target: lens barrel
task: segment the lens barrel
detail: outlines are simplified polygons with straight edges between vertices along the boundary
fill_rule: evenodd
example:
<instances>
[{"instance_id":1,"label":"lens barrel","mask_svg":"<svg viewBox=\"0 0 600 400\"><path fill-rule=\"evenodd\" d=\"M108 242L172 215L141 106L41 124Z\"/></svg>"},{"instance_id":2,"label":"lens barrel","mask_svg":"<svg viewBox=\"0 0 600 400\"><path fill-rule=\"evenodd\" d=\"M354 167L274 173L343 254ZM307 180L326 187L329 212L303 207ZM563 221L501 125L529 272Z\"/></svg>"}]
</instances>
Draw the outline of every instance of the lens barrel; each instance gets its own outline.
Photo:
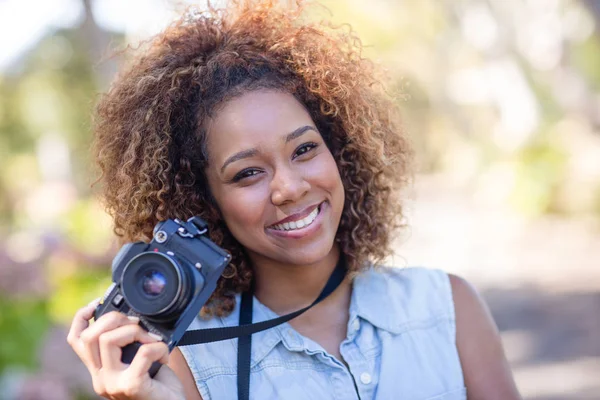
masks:
<instances>
[{"instance_id":1,"label":"lens barrel","mask_svg":"<svg viewBox=\"0 0 600 400\"><path fill-rule=\"evenodd\" d=\"M175 258L160 252L145 252L139 254L130 260L123 270L121 281L123 296L132 309L145 317L158 321L169 321L176 318L181 311L186 307L193 292L193 283L186 270L179 264Z\"/></svg>"}]
</instances>

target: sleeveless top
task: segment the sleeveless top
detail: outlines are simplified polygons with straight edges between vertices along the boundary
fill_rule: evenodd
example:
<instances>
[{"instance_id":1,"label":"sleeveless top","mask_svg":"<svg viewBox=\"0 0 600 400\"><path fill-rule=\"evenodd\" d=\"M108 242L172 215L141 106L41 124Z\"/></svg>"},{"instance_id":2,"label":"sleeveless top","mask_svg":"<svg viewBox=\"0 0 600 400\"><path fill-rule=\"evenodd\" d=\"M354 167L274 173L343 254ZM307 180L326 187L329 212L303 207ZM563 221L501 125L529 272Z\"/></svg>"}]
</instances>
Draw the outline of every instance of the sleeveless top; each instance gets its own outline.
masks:
<instances>
[{"instance_id":1,"label":"sleeveless top","mask_svg":"<svg viewBox=\"0 0 600 400\"><path fill-rule=\"evenodd\" d=\"M295 331L288 323L254 334L252 338L250 392L250 399L319 400L337 399L384 400L391 399L414 400L466 400L466 390L455 341L455 315L450 282L446 273L432 269L375 267L361 273L354 279L346 338L340 345L340 351L346 365L327 352L317 343ZM194 377L199 392L204 400L237 399L237 338L225 341L179 347ZM188 329L201 329L238 325L240 299L238 294L235 310L228 317L215 317L206 320L197 317ZM276 318L276 314L254 298L253 322Z\"/></svg>"}]
</instances>

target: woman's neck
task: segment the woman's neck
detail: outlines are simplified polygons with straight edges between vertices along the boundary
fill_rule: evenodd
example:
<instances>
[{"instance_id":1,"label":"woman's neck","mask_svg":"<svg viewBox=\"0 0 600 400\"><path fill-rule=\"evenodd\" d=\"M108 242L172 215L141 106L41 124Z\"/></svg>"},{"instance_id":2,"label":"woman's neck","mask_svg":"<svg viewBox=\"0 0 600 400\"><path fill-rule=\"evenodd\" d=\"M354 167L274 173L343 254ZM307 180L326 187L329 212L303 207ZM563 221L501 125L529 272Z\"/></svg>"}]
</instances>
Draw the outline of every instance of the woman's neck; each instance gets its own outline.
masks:
<instances>
[{"instance_id":1,"label":"woman's neck","mask_svg":"<svg viewBox=\"0 0 600 400\"><path fill-rule=\"evenodd\" d=\"M318 297L336 266L340 256L339 246L334 246L329 254L324 258L316 263L308 265L286 265L270 260L253 260L253 264L255 284L255 296L264 304L279 315L295 311L311 304ZM329 297L335 297L340 287Z\"/></svg>"}]
</instances>

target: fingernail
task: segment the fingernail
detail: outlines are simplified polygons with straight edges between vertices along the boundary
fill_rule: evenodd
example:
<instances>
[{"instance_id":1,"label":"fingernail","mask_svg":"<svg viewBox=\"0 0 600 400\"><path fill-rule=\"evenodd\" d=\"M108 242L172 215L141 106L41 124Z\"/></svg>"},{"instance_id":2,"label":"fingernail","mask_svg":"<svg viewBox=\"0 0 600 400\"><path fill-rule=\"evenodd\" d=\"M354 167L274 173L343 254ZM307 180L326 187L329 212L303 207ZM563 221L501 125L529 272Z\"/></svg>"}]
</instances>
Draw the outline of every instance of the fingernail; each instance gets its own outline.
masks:
<instances>
[{"instance_id":1,"label":"fingernail","mask_svg":"<svg viewBox=\"0 0 600 400\"><path fill-rule=\"evenodd\" d=\"M99 304L100 300L100 298L97 298L93 300L88 304L89 307L93 306L95 307Z\"/></svg>"},{"instance_id":2,"label":"fingernail","mask_svg":"<svg viewBox=\"0 0 600 400\"><path fill-rule=\"evenodd\" d=\"M161 336L157 334L150 332L148 332L148 334L149 336L157 341L161 341L163 340Z\"/></svg>"},{"instance_id":3,"label":"fingernail","mask_svg":"<svg viewBox=\"0 0 600 400\"><path fill-rule=\"evenodd\" d=\"M127 316L128 319L133 322L138 323L139 323L140 319L140 318L136 316L132 316L131 315Z\"/></svg>"}]
</instances>

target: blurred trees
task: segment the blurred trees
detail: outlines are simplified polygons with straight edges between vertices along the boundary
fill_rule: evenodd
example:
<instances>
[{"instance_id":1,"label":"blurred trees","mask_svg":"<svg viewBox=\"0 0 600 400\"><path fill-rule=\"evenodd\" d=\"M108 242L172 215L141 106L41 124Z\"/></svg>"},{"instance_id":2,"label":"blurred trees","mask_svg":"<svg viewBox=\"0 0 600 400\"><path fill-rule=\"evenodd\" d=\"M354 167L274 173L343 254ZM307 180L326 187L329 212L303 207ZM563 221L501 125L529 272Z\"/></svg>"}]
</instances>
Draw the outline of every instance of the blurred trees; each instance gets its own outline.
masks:
<instances>
[{"instance_id":1,"label":"blurred trees","mask_svg":"<svg viewBox=\"0 0 600 400\"><path fill-rule=\"evenodd\" d=\"M90 160L91 124L90 120L97 92L106 88L108 80L115 70L117 60L99 63L105 55L109 41L122 42L122 37L102 30L94 23L88 1L84 1L86 16L80 26L67 30L59 30L41 40L33 50L0 76L0 270L0 373L14 381L26 380L28 376L25 371L38 369L46 334L52 326L65 326L70 320L75 310L101 294L110 283L110 260L113 252L111 224L91 190L91 184L95 178Z\"/></svg>"},{"instance_id":2,"label":"blurred trees","mask_svg":"<svg viewBox=\"0 0 600 400\"><path fill-rule=\"evenodd\" d=\"M403 111L406 126L418 150L419 171L426 173L445 171L459 184L470 186L482 201L509 205L530 216L552 213L589 216L600 211L600 43L597 26L600 10L595 1L556 0L546 1L523 0L505 1L495 0L364 2L358 0L340 1L323 1L331 10L335 22L349 21L366 46L365 54L387 66Z\"/></svg>"}]
</instances>

